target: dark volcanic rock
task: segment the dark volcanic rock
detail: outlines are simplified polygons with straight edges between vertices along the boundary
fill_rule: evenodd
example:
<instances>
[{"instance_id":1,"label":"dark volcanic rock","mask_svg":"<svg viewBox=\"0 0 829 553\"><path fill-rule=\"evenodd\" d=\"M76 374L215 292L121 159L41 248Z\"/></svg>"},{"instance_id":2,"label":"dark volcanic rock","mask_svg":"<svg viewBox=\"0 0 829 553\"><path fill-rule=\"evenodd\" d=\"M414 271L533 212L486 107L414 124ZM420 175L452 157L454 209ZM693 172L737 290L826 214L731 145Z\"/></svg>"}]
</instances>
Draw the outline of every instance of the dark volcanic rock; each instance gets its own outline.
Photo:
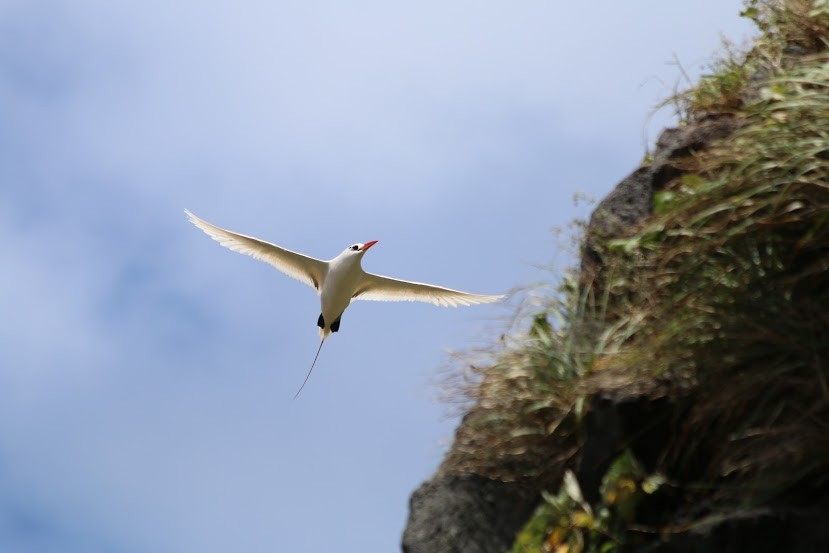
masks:
<instances>
[{"instance_id":1,"label":"dark volcanic rock","mask_svg":"<svg viewBox=\"0 0 829 553\"><path fill-rule=\"evenodd\" d=\"M517 532L530 516L538 501L538 495L516 484L495 481L476 476L437 475L420 486L412 495L410 501L410 513L402 544L404 553L503 553L510 548Z\"/></svg>"},{"instance_id":2,"label":"dark volcanic rock","mask_svg":"<svg viewBox=\"0 0 829 553\"><path fill-rule=\"evenodd\" d=\"M712 141L726 137L737 129L738 123L732 117L723 117L691 124L684 127L665 129L657 141L652 161L648 164L641 166L618 184L605 199L601 201L591 216L587 233L595 232L604 237L616 236L622 231L636 224L652 212L653 194L664 187L669 181L681 174L675 163L710 145Z\"/></svg>"},{"instance_id":3,"label":"dark volcanic rock","mask_svg":"<svg viewBox=\"0 0 829 553\"><path fill-rule=\"evenodd\" d=\"M608 239L617 237L652 213L654 193L660 190L670 181L681 174L677 162L704 148L713 141L728 136L737 129L738 123L731 116L702 121L682 127L665 129L657 141L652 161L639 167L617 185L598 205L592 214L587 229L582 264L582 271L595 271L601 263L601 244Z\"/></svg>"}]
</instances>

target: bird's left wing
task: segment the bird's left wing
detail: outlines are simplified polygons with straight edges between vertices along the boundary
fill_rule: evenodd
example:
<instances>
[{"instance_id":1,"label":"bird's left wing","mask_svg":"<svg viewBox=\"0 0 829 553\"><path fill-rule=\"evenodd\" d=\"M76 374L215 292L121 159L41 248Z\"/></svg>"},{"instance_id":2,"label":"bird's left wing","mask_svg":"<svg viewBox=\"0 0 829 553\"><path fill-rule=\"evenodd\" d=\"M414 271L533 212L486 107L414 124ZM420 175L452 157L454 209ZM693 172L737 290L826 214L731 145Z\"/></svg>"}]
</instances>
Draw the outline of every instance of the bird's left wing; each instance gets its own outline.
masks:
<instances>
[{"instance_id":1,"label":"bird's left wing","mask_svg":"<svg viewBox=\"0 0 829 553\"><path fill-rule=\"evenodd\" d=\"M187 210L184 211L192 223L222 245L234 251L248 255L256 259L267 262L288 276L315 288L318 292L322 286L327 269L327 263L318 259L300 254L259 239L226 230L211 224L197 217Z\"/></svg>"},{"instance_id":2,"label":"bird's left wing","mask_svg":"<svg viewBox=\"0 0 829 553\"><path fill-rule=\"evenodd\" d=\"M377 301L415 301L428 303L440 306L453 307L495 302L503 298L503 295L479 295L428 284L401 280L369 273L365 273L354 294L354 299Z\"/></svg>"}]
</instances>

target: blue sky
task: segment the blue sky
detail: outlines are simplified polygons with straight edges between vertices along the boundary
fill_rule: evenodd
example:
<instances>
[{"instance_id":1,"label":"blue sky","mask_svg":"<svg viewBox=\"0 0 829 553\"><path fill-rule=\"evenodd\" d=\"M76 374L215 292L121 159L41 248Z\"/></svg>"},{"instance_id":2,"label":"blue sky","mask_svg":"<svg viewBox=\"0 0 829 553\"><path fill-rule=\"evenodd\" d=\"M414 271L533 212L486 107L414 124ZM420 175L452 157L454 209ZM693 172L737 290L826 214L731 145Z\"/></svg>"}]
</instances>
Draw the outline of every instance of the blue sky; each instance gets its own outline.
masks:
<instances>
[{"instance_id":1,"label":"blue sky","mask_svg":"<svg viewBox=\"0 0 829 553\"><path fill-rule=\"evenodd\" d=\"M175 0L1 0L0 5L0 339L0 552L358 551L383 553L397 549L411 491L438 466L456 421L435 383L453 351L475 347L501 333L511 305L448 309L412 304L355 303L344 316L341 331L327 342L303 395L291 401L316 350L318 301L312 291L267 266L221 248L184 220L184 207L211 222L325 259L353 242L381 240L363 259L366 270L483 293L499 293L548 279L569 259L551 230L589 212L571 201L576 192L601 197L636 165L661 128L674 120L670 110L647 115L682 79L673 59L697 76L719 46L721 34L740 42L751 32L736 0L597 2L382 2Z\"/></svg>"}]
</instances>

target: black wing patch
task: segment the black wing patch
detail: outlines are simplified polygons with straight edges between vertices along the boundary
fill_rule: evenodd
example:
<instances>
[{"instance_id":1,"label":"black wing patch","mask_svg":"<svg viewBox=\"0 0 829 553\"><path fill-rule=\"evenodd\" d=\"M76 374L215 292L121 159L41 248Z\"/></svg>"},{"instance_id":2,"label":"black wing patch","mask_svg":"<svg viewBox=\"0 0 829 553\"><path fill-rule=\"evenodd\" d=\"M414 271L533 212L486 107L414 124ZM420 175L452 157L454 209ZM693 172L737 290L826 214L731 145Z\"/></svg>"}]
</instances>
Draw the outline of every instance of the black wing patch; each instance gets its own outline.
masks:
<instances>
[{"instance_id":1,"label":"black wing patch","mask_svg":"<svg viewBox=\"0 0 829 553\"><path fill-rule=\"evenodd\" d=\"M342 314L331 324L331 332L338 332L340 325ZM325 328L325 322L324 318L322 314L320 314L317 322L317 326L323 329Z\"/></svg>"}]
</instances>

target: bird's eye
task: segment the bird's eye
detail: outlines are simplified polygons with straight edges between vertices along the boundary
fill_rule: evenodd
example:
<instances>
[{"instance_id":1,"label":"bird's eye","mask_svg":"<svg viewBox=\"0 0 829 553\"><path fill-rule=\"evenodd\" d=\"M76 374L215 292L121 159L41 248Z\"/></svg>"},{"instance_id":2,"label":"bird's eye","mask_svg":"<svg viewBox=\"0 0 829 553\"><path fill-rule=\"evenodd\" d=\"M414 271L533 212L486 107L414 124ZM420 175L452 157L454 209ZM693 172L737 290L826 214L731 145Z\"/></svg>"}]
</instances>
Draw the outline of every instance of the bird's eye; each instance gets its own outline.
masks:
<instances>
[{"instance_id":1,"label":"bird's eye","mask_svg":"<svg viewBox=\"0 0 829 553\"><path fill-rule=\"evenodd\" d=\"M359 249L359 245L355 244L350 247L351 250L357 251Z\"/></svg>"}]
</instances>

